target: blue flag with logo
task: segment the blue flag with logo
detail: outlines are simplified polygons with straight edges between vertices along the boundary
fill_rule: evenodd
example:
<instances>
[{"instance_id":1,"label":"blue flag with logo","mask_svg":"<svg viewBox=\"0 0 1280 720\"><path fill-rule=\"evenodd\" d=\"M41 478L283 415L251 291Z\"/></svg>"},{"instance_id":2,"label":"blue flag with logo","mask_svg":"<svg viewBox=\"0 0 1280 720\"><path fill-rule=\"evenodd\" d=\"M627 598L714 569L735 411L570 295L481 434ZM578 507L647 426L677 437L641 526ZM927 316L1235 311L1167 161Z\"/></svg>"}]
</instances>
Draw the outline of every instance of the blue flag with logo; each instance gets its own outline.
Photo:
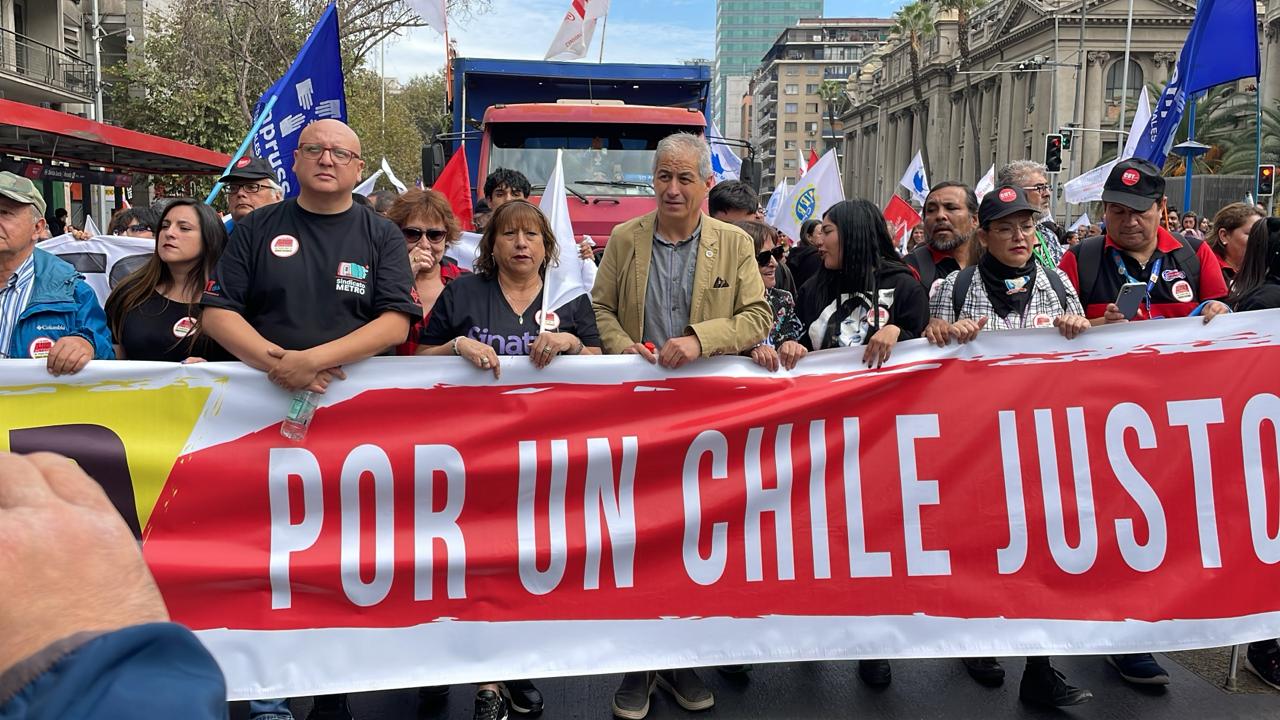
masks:
<instances>
[{"instance_id":1,"label":"blue flag with logo","mask_svg":"<svg viewBox=\"0 0 1280 720\"><path fill-rule=\"evenodd\" d=\"M1134 154L1162 168L1173 143L1188 99L1209 87L1247 77L1258 77L1260 70L1257 30L1256 5L1254 0L1201 0L1191 27L1176 64L1173 76L1159 99Z\"/></svg>"},{"instance_id":2,"label":"blue flag with logo","mask_svg":"<svg viewBox=\"0 0 1280 720\"><path fill-rule=\"evenodd\" d=\"M286 73L260 97L254 115L261 115L274 98L274 104L253 139L254 154L267 160L275 171L286 197L297 195L298 185L293 170L293 154L303 127L319 119L346 120L345 90L341 62L336 4L330 3Z\"/></svg>"}]
</instances>

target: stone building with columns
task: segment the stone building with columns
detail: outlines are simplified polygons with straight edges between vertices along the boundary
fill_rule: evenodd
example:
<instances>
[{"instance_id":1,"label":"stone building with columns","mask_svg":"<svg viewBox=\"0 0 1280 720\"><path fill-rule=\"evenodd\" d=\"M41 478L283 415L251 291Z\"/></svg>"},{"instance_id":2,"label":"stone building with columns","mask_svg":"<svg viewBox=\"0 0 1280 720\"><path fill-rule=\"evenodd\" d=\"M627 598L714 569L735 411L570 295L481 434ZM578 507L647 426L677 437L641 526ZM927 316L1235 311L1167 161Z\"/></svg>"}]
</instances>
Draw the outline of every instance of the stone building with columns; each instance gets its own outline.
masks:
<instances>
[{"instance_id":1,"label":"stone building with columns","mask_svg":"<svg viewBox=\"0 0 1280 720\"><path fill-rule=\"evenodd\" d=\"M1132 104L1145 84L1164 85L1168 80L1195 13L1195 4L1181 0L1134 0L1128 77L1123 73L1128 0L1082 0L1055 3L1038 0L994 0L974 14L970 22L970 63L962 63L955 14L940 13L935 34L922 43L920 77L925 104L924 123L930 182L948 179L975 184L989 167L1017 159L1043 159L1046 134L1074 125L1071 149L1063 153L1062 182L1113 157L1132 118ZM843 118L845 153L844 174L846 195L886 203L910 161L922 145L906 41L895 38L863 65L859 75L847 84L852 106ZM1261 34L1264 102L1280 100L1280 0L1269 0L1269 7L1258 7L1266 32ZM1242 102L1254 103L1253 79L1238 82ZM972 125L978 128L976 161Z\"/></svg>"}]
</instances>

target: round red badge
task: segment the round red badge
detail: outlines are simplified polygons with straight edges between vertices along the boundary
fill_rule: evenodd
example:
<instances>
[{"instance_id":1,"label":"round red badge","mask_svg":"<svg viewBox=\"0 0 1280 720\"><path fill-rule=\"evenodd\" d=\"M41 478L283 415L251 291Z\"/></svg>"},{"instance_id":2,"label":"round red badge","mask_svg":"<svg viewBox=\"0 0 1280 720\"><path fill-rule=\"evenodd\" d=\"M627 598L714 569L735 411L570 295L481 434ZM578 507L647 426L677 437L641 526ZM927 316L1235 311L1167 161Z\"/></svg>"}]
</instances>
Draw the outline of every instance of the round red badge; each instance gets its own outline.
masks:
<instances>
[{"instance_id":1,"label":"round red badge","mask_svg":"<svg viewBox=\"0 0 1280 720\"><path fill-rule=\"evenodd\" d=\"M882 327L890 323L890 314L888 309L884 307L879 307L877 312L878 326Z\"/></svg>"},{"instance_id":2,"label":"round red badge","mask_svg":"<svg viewBox=\"0 0 1280 720\"><path fill-rule=\"evenodd\" d=\"M245 156L237 160L235 167L238 169L246 167L251 161L251 157Z\"/></svg>"},{"instance_id":3,"label":"round red badge","mask_svg":"<svg viewBox=\"0 0 1280 720\"><path fill-rule=\"evenodd\" d=\"M1140 181L1140 173L1135 169L1128 169L1121 175L1121 182L1126 186L1134 186Z\"/></svg>"},{"instance_id":4,"label":"round red badge","mask_svg":"<svg viewBox=\"0 0 1280 720\"><path fill-rule=\"evenodd\" d=\"M1011 188L1003 188L998 195L999 201L1006 203L1012 202L1016 199L1017 195L1015 190Z\"/></svg>"},{"instance_id":5,"label":"round red badge","mask_svg":"<svg viewBox=\"0 0 1280 720\"><path fill-rule=\"evenodd\" d=\"M1174 283L1172 287L1172 293L1175 299L1180 302L1187 302L1192 300L1194 296L1193 290L1188 282L1183 279Z\"/></svg>"},{"instance_id":6,"label":"round red badge","mask_svg":"<svg viewBox=\"0 0 1280 720\"><path fill-rule=\"evenodd\" d=\"M191 317L184 317L179 320L173 325L172 330L173 335L177 338L184 338L194 329L196 322L195 318Z\"/></svg>"},{"instance_id":7,"label":"round red badge","mask_svg":"<svg viewBox=\"0 0 1280 720\"><path fill-rule=\"evenodd\" d=\"M1033 319L1033 327L1038 328L1045 328L1052 327L1053 323L1052 319L1047 314L1037 314Z\"/></svg>"},{"instance_id":8,"label":"round red badge","mask_svg":"<svg viewBox=\"0 0 1280 720\"><path fill-rule=\"evenodd\" d=\"M555 332L560 326L560 320L557 314L552 311L546 312L545 317L541 310L535 314L535 321L539 324L540 330L548 332Z\"/></svg>"},{"instance_id":9,"label":"round red badge","mask_svg":"<svg viewBox=\"0 0 1280 720\"><path fill-rule=\"evenodd\" d=\"M38 337L30 343L28 350L29 357L33 359L41 359L47 357L54 343L53 340L47 337Z\"/></svg>"},{"instance_id":10,"label":"round red badge","mask_svg":"<svg viewBox=\"0 0 1280 720\"><path fill-rule=\"evenodd\" d=\"M299 241L294 237L290 235L278 235L270 242L270 249L273 255L283 258L291 257L299 251Z\"/></svg>"}]
</instances>

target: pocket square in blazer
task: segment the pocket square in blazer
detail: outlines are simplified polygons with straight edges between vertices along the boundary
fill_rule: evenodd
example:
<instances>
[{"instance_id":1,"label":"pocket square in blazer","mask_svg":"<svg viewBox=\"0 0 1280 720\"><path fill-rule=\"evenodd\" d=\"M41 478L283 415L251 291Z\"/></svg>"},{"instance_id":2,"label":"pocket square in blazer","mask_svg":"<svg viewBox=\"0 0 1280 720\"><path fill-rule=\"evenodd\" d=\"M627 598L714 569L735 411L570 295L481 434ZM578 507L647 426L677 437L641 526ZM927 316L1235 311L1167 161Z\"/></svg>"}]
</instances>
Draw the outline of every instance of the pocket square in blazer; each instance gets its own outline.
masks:
<instances>
[{"instance_id":1,"label":"pocket square in blazer","mask_svg":"<svg viewBox=\"0 0 1280 720\"><path fill-rule=\"evenodd\" d=\"M716 278L713 284L713 289L724 288L729 287L729 284L721 277L716 277Z\"/></svg>"}]
</instances>

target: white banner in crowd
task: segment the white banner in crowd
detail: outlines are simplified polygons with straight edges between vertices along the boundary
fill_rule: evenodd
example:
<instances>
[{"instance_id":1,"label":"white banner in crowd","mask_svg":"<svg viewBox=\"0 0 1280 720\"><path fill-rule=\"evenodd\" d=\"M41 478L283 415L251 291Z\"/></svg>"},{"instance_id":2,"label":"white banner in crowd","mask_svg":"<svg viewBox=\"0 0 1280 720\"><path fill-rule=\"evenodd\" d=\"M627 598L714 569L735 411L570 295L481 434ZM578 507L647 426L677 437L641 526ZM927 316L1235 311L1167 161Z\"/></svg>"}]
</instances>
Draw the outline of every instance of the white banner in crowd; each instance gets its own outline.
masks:
<instances>
[{"instance_id":1,"label":"white banner in crowd","mask_svg":"<svg viewBox=\"0 0 1280 720\"><path fill-rule=\"evenodd\" d=\"M994 189L996 176L994 163L992 164L986 173L979 181L975 187L975 195L980 204L987 193Z\"/></svg>"},{"instance_id":2,"label":"white banner in crowd","mask_svg":"<svg viewBox=\"0 0 1280 720\"><path fill-rule=\"evenodd\" d=\"M383 170L379 169L355 187L353 192L367 197L375 191L376 183L379 177L383 176Z\"/></svg>"},{"instance_id":3,"label":"white banner in crowd","mask_svg":"<svg viewBox=\"0 0 1280 720\"><path fill-rule=\"evenodd\" d=\"M381 161L381 170L386 176L388 180L396 189L399 194L403 194L407 191L407 187L400 181L394 173L385 157Z\"/></svg>"},{"instance_id":4,"label":"white banner in crowd","mask_svg":"<svg viewBox=\"0 0 1280 720\"><path fill-rule=\"evenodd\" d=\"M112 289L123 279L143 265L155 251L155 240L151 238L141 238L121 236L97 235L85 240L78 240L69 233L38 243L37 248L58 256L69 263L85 277L86 282L94 291L100 303L104 305Z\"/></svg>"},{"instance_id":5,"label":"white banner in crowd","mask_svg":"<svg viewBox=\"0 0 1280 720\"><path fill-rule=\"evenodd\" d=\"M482 235L478 233L464 231L460 234L458 242L446 249L445 256L452 259L463 269L473 272L475 261L478 257L480 242Z\"/></svg>"},{"instance_id":6,"label":"white banner in crowd","mask_svg":"<svg viewBox=\"0 0 1280 720\"><path fill-rule=\"evenodd\" d=\"M900 185L909 192L911 199L916 205L923 206L930 187L922 157L922 153L918 151L911 162L900 180Z\"/></svg>"},{"instance_id":7,"label":"white banner in crowd","mask_svg":"<svg viewBox=\"0 0 1280 720\"><path fill-rule=\"evenodd\" d=\"M836 153L833 148L823 155L816 164L805 173L788 193L776 218L776 227L789 238L799 239L802 224L810 218L819 219L832 206L844 199L843 188Z\"/></svg>"},{"instance_id":8,"label":"white banner in crowd","mask_svg":"<svg viewBox=\"0 0 1280 720\"><path fill-rule=\"evenodd\" d=\"M1086 172L1066 182L1063 187L1065 201L1070 204L1082 204L1101 200L1104 184L1112 169L1119 161L1133 156L1141 137L1142 130L1148 125L1152 113L1148 91L1144 86L1140 93L1138 105L1121 157Z\"/></svg>"},{"instance_id":9,"label":"white banner in crowd","mask_svg":"<svg viewBox=\"0 0 1280 720\"><path fill-rule=\"evenodd\" d=\"M1083 227L1089 227L1092 223L1087 213L1083 213L1069 228L1069 231L1076 231Z\"/></svg>"}]
</instances>

